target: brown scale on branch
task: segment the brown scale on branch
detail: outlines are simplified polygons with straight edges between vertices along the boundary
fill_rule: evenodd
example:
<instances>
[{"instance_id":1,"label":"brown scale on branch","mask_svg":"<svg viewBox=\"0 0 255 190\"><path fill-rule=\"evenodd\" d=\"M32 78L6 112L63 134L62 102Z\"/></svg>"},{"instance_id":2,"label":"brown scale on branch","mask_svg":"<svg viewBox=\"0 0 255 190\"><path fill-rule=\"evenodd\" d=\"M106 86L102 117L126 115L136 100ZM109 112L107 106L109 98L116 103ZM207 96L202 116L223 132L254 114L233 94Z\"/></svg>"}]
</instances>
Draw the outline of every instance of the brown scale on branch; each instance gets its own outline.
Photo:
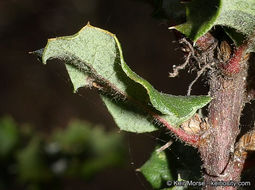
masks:
<instances>
[{"instance_id":1,"label":"brown scale on branch","mask_svg":"<svg viewBox=\"0 0 255 190\"><path fill-rule=\"evenodd\" d=\"M231 51L230 46L225 43L223 45L222 52L221 54L225 56L231 54L231 56L229 59L225 60L223 60L219 67L221 70L223 75L228 76L226 77L231 77L236 74L239 73L242 68L244 64L241 64L248 61L250 57L249 49L255 41L255 30L254 33L245 40L242 45L239 46L235 48L234 49L233 53L231 53Z\"/></svg>"},{"instance_id":2,"label":"brown scale on branch","mask_svg":"<svg viewBox=\"0 0 255 190\"><path fill-rule=\"evenodd\" d=\"M179 131L184 131L181 133L187 134L187 136L194 137L198 137L196 138L198 139L191 143L190 142L182 141L185 143L196 148L198 148L205 140L206 135L204 134L207 134L209 127L208 119L206 118L201 117L200 115L196 113L195 115L188 120L181 124ZM173 141L171 140L157 150L157 152L160 152L168 148L172 145ZM181 140L175 137L177 136L174 136L172 137L177 139L175 140Z\"/></svg>"},{"instance_id":3,"label":"brown scale on branch","mask_svg":"<svg viewBox=\"0 0 255 190\"><path fill-rule=\"evenodd\" d=\"M244 162L247 156L248 151L255 151L255 130L253 130L249 132L242 136L236 145L234 155L234 160L240 162Z\"/></svg>"},{"instance_id":4,"label":"brown scale on branch","mask_svg":"<svg viewBox=\"0 0 255 190\"><path fill-rule=\"evenodd\" d=\"M196 113L194 116L185 122L180 126L186 133L190 134L203 135L204 131L205 133L207 129L208 131L209 126L207 118L203 118L198 114Z\"/></svg>"}]
</instances>

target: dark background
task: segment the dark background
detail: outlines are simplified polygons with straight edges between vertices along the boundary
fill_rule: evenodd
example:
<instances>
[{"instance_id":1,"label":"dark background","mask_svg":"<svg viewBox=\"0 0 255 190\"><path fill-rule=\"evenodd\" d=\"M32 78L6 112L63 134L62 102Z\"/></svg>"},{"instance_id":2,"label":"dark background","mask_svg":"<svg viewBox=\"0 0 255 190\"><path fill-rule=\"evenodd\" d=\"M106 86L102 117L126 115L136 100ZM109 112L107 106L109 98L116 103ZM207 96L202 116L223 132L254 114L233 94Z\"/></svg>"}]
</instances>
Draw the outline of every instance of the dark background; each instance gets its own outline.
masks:
<instances>
[{"instance_id":1,"label":"dark background","mask_svg":"<svg viewBox=\"0 0 255 190\"><path fill-rule=\"evenodd\" d=\"M35 56L29 55L28 52L39 49L45 46L48 38L74 34L89 21L93 25L110 31L116 34L122 46L125 59L129 66L137 73L152 83L154 87L160 91L177 95L185 95L189 84L192 79L187 77L186 72L181 72L181 77L169 80L168 73L174 64L177 65L183 62L181 50L177 50L178 44L173 42L175 38L174 33L168 29L169 21L152 18L153 8L152 4L133 0L72 0L46 0L42 1L36 0L0 0L0 90L0 116L11 115L19 124L28 123L49 135L55 127L65 127L71 119L76 118L103 125L108 130L114 130L118 133L118 129L99 97L94 91L80 89L78 94L72 94L72 86L63 65L56 62L52 62L45 66L38 61ZM125 167L112 169L102 172L90 182L66 180L65 189L111 190L116 189L127 190L134 189L151 189L142 177L134 171L143 164L148 158L154 146L157 134L151 134L139 135L126 133L127 149L129 149L128 162ZM194 86L194 93L199 93L198 84Z\"/></svg>"}]
</instances>

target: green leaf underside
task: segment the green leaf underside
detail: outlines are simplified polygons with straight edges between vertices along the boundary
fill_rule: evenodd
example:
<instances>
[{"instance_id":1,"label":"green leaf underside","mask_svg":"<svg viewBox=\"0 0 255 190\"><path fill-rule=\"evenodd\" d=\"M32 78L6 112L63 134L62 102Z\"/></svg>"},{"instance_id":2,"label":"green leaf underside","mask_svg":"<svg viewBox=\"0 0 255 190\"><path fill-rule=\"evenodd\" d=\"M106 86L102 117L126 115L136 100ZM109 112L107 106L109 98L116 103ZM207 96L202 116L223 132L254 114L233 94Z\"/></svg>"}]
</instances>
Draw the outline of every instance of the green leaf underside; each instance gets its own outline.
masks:
<instances>
[{"instance_id":1,"label":"green leaf underside","mask_svg":"<svg viewBox=\"0 0 255 190\"><path fill-rule=\"evenodd\" d=\"M213 1L209 0L194 0L186 5L186 13L187 19L186 23L172 27L184 34L188 37L195 42L202 36L210 30L213 26L218 25L231 28L235 30L235 32L240 33L245 36L248 37L254 33L255 27L255 0L217 0ZM230 36L237 45L239 45L243 39L236 35L228 32ZM249 51L255 51L254 48Z\"/></svg>"},{"instance_id":2,"label":"green leaf underside","mask_svg":"<svg viewBox=\"0 0 255 190\"><path fill-rule=\"evenodd\" d=\"M173 180L173 179L168 163L167 157L165 152L163 151L160 152L154 151L151 156L149 160L139 169L144 176L154 189L158 189L164 185L169 180Z\"/></svg>"},{"instance_id":3,"label":"green leaf underside","mask_svg":"<svg viewBox=\"0 0 255 190\"><path fill-rule=\"evenodd\" d=\"M112 115L114 119L114 120L119 127L121 129L126 131L139 133L144 132L149 132L157 130L157 129L148 116L148 115L145 111L138 108L134 106L129 104L127 105L121 102L118 102L112 101L109 97L102 95L101 96L102 99L106 105L108 110Z\"/></svg>"},{"instance_id":4,"label":"green leaf underside","mask_svg":"<svg viewBox=\"0 0 255 190\"><path fill-rule=\"evenodd\" d=\"M71 65L67 64L66 63L66 68L70 77L72 84L73 84L74 92L77 92L78 88L89 85L88 80L86 80L88 77L89 76L85 73L77 69Z\"/></svg>"},{"instance_id":5,"label":"green leaf underside","mask_svg":"<svg viewBox=\"0 0 255 190\"><path fill-rule=\"evenodd\" d=\"M88 24L76 34L72 36L61 37L49 40L42 54L42 62L46 64L47 60L56 58L65 61L66 67L74 87L75 92L80 87L91 86L91 81L104 86L102 98L107 107L118 125L120 129L133 132L148 132L157 130L157 127L152 124L147 113L154 109L160 111L163 118L173 126L177 126L189 118L199 109L205 106L211 99L209 96L191 96L189 97L177 96L161 93L154 89L148 82L137 75L128 67L124 61L120 44L115 36L109 32L92 26ZM123 96L129 103L123 102ZM128 104L131 102L132 108Z\"/></svg>"}]
</instances>

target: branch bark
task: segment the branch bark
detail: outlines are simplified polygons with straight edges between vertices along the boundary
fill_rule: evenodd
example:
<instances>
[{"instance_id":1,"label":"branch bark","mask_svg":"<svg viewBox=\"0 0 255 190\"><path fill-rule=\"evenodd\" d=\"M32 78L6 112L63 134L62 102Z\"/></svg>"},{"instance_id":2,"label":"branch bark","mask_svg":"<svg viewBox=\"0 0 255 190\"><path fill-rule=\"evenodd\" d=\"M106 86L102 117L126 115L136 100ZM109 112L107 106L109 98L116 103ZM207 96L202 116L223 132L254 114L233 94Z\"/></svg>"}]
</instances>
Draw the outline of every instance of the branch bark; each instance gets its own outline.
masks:
<instances>
[{"instance_id":1,"label":"branch bark","mask_svg":"<svg viewBox=\"0 0 255 190\"><path fill-rule=\"evenodd\" d=\"M220 181L228 182L231 181L240 181L240 177L243 165L243 163L235 162L232 156L237 136L239 133L239 122L244 103L244 99L246 88L247 68L247 64L246 60L239 59L237 64L239 65L239 72L235 68L233 75L227 76L224 72L224 70L219 72L217 71L211 73L210 80L210 94L213 98L213 99L209 107L209 113L208 118L210 126L208 134L202 142L206 142L200 146L199 149L204 165L205 172L204 173L204 180L210 183L204 188L208 190L233 190L237 187L229 186L218 186L210 185L211 182ZM237 56L242 56L239 51ZM239 58L235 57L233 58L237 60ZM230 59L227 64L231 62Z\"/></svg>"}]
</instances>

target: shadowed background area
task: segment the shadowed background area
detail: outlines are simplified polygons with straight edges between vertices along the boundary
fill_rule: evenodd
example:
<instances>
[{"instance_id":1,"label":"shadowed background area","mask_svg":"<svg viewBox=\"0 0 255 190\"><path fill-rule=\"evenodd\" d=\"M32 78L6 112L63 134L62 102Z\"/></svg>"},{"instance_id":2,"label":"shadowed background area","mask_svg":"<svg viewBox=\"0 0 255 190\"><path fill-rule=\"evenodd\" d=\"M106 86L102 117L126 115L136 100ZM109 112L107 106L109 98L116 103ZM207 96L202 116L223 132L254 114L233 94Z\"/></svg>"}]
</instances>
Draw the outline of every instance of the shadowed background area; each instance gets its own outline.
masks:
<instances>
[{"instance_id":1,"label":"shadowed background area","mask_svg":"<svg viewBox=\"0 0 255 190\"><path fill-rule=\"evenodd\" d=\"M172 70L172 65L177 65L183 62L181 52L177 50L178 44L171 41L175 40L173 32L168 30L169 21L152 18L152 14L154 9L150 3L132 0L124 0L120 1L114 0L107 1L101 0L57 0L53 1L47 0L43 1L35 0L1 0L0 5L0 51L1 58L0 67L0 117L11 116L20 128L25 124L31 125L34 131L39 131L46 139L57 128L65 129L72 120L77 119L101 125L104 130L118 133L118 129L96 92L84 89L80 89L77 95L72 93L72 86L63 65L56 61L52 61L47 66L43 65L33 56L27 53L45 47L48 38L74 34L89 21L93 25L110 31L116 34L122 45L125 60L134 71L149 81L160 91L177 95L184 95L192 79L187 77L186 73L181 71L181 76L170 80L167 73ZM89 180L65 177L61 182L63 190L76 189L105 190L120 189L124 190L133 189L151 189L142 177L134 171L148 159L156 140L152 135L138 135L121 132L124 136L126 155L125 161L116 167L108 167ZM27 185L14 181L9 189L27 189ZM199 84L194 86L194 93L202 94L198 88ZM2 169L1 177L6 176Z\"/></svg>"}]
</instances>

